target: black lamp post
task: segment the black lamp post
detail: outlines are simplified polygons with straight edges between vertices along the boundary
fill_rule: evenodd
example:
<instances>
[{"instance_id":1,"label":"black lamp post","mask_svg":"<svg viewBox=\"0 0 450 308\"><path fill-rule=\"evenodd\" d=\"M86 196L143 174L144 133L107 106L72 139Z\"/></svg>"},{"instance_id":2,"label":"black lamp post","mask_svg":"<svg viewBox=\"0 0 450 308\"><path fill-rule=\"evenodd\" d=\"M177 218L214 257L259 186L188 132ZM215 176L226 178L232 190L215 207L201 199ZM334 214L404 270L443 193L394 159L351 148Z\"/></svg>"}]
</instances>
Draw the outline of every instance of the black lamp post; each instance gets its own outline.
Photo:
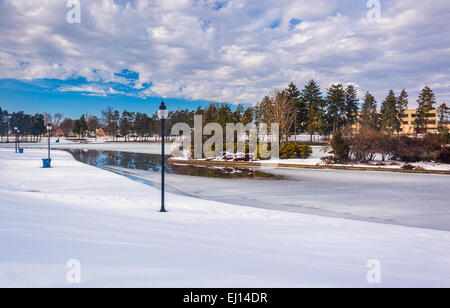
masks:
<instances>
[{"instance_id":1,"label":"black lamp post","mask_svg":"<svg viewBox=\"0 0 450 308\"><path fill-rule=\"evenodd\" d=\"M21 132L18 128L17 133L17 151L20 152L20 134Z\"/></svg>"},{"instance_id":2,"label":"black lamp post","mask_svg":"<svg viewBox=\"0 0 450 308\"><path fill-rule=\"evenodd\" d=\"M161 121L161 133L162 137L161 142L162 140L161 157L161 208L160 212L164 213L165 212L166 212L164 201L164 197L165 185L164 181L165 169L165 121L168 117L168 111L163 101L162 101L161 105L158 111L158 117Z\"/></svg>"},{"instance_id":3,"label":"black lamp post","mask_svg":"<svg viewBox=\"0 0 450 308\"><path fill-rule=\"evenodd\" d=\"M15 137L15 153L19 152L18 151L18 134L19 132L18 127L14 127Z\"/></svg>"},{"instance_id":4,"label":"black lamp post","mask_svg":"<svg viewBox=\"0 0 450 308\"><path fill-rule=\"evenodd\" d=\"M14 141L14 148L16 151L16 155L17 153L17 132L18 128L16 127L14 127L14 134L16 137L16 139Z\"/></svg>"},{"instance_id":5,"label":"black lamp post","mask_svg":"<svg viewBox=\"0 0 450 308\"><path fill-rule=\"evenodd\" d=\"M47 124L48 141L48 156L49 162L51 158L50 153L50 144L51 132L52 126L51 124Z\"/></svg>"}]
</instances>

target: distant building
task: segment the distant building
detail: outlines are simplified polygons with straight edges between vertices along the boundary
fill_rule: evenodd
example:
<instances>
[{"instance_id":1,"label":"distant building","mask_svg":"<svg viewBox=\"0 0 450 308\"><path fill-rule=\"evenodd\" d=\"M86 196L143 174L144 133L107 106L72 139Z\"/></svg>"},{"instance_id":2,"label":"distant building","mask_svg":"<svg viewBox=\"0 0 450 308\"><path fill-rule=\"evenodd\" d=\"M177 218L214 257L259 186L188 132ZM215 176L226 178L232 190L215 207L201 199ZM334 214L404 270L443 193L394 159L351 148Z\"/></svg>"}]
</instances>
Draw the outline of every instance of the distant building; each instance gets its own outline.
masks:
<instances>
[{"instance_id":1,"label":"distant building","mask_svg":"<svg viewBox=\"0 0 450 308\"><path fill-rule=\"evenodd\" d=\"M417 111L414 109L410 109L401 114L400 117L401 130L400 133L403 134L415 134L416 125L415 122ZM431 110L427 116L428 119L426 127L427 127L427 132L431 133L435 133L438 131L437 110ZM418 131L419 134L424 132Z\"/></svg>"},{"instance_id":2,"label":"distant building","mask_svg":"<svg viewBox=\"0 0 450 308\"><path fill-rule=\"evenodd\" d=\"M106 135L103 129L101 128L97 130L97 136L100 137L105 137Z\"/></svg>"},{"instance_id":3,"label":"distant building","mask_svg":"<svg viewBox=\"0 0 450 308\"><path fill-rule=\"evenodd\" d=\"M417 114L417 109L409 109L400 115L400 134L409 135L415 134L417 132L415 131L416 127L415 121ZM433 109L435 110L431 110L427 116L428 120L427 127L427 133L437 133L439 124L438 123L437 114L437 110ZM361 125L358 123L353 126L353 129L359 131ZM450 130L450 123L447 123L446 125ZM420 133L425 133L419 130L417 133L422 134ZM381 111L378 110L377 113L381 115Z\"/></svg>"}]
</instances>

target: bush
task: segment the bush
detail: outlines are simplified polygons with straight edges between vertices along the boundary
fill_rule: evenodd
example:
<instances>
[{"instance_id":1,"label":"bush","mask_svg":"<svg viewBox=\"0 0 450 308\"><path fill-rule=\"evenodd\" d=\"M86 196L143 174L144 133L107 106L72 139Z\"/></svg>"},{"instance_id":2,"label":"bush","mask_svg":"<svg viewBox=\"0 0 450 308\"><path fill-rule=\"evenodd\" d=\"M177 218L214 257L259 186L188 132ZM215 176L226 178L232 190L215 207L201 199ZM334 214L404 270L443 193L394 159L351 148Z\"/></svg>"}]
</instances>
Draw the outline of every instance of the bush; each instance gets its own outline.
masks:
<instances>
[{"instance_id":1,"label":"bush","mask_svg":"<svg viewBox=\"0 0 450 308\"><path fill-rule=\"evenodd\" d=\"M380 133L374 130L363 128L359 133L348 138L346 138L351 150L352 157L357 161L368 161L373 160L378 149L377 145L378 145L380 137Z\"/></svg>"},{"instance_id":2,"label":"bush","mask_svg":"<svg viewBox=\"0 0 450 308\"><path fill-rule=\"evenodd\" d=\"M430 142L438 143L442 145L450 144L450 133L446 133L448 134L430 134L425 136L425 140L429 141Z\"/></svg>"},{"instance_id":3,"label":"bush","mask_svg":"<svg viewBox=\"0 0 450 308\"><path fill-rule=\"evenodd\" d=\"M203 158L215 158L215 144L212 144L210 148L208 149L204 149L203 154ZM261 156L260 149L262 146L262 144L258 144L257 147L257 151L256 155L257 159L264 160L270 159L270 157L268 158L262 158ZM250 149L249 143L245 143L245 147L244 150L245 154L249 154L251 156L249 157L254 157L256 153L249 153ZM194 146L192 143L190 147L191 153L191 159L195 158L194 157ZM266 151L270 152L271 150L271 144L269 143L265 143ZM231 144L233 148L233 153L237 153L237 143L233 143L235 144ZM223 143L222 146L223 151L227 151L227 143ZM218 156L222 156L225 155L221 152Z\"/></svg>"},{"instance_id":4,"label":"bush","mask_svg":"<svg viewBox=\"0 0 450 308\"><path fill-rule=\"evenodd\" d=\"M409 164L404 164L406 165L402 166L402 169L405 170L414 170L415 167Z\"/></svg>"},{"instance_id":5,"label":"bush","mask_svg":"<svg viewBox=\"0 0 450 308\"><path fill-rule=\"evenodd\" d=\"M350 152L350 146L348 142L343 136L341 132L337 132L333 137L331 141L331 146L334 152L334 155L336 159L341 161L343 160L347 160L349 156Z\"/></svg>"},{"instance_id":6,"label":"bush","mask_svg":"<svg viewBox=\"0 0 450 308\"><path fill-rule=\"evenodd\" d=\"M305 144L301 145L294 143L286 143L280 147L280 158L283 159L294 159L296 158L305 159L311 156L312 152L312 148L308 145Z\"/></svg>"},{"instance_id":7,"label":"bush","mask_svg":"<svg viewBox=\"0 0 450 308\"><path fill-rule=\"evenodd\" d=\"M445 146L441 148L439 155L438 160L443 163L450 164L450 147L446 146Z\"/></svg>"},{"instance_id":8,"label":"bush","mask_svg":"<svg viewBox=\"0 0 450 308\"><path fill-rule=\"evenodd\" d=\"M426 161L437 160L439 156L442 146L434 140L430 139L425 139L413 138L405 136L400 136L402 137L397 138L397 142L394 148L393 155L396 158L404 162L413 162Z\"/></svg>"}]
</instances>

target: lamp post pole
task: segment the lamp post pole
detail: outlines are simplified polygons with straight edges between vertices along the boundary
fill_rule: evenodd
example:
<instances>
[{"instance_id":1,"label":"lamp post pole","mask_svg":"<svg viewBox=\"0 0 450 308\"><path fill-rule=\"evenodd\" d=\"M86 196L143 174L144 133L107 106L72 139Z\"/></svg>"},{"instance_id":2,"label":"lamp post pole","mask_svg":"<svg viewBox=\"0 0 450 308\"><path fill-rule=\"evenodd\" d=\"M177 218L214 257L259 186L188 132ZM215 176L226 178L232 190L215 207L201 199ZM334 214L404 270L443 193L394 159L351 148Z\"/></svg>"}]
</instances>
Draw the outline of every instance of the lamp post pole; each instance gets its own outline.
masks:
<instances>
[{"instance_id":1,"label":"lamp post pole","mask_svg":"<svg viewBox=\"0 0 450 308\"><path fill-rule=\"evenodd\" d=\"M7 141L6 141L9 145L9 141L10 127L10 117L7 113L6 117L7 115Z\"/></svg>"},{"instance_id":2,"label":"lamp post pole","mask_svg":"<svg viewBox=\"0 0 450 308\"><path fill-rule=\"evenodd\" d=\"M15 152L17 155L18 149L18 128L16 127L14 127L15 139Z\"/></svg>"},{"instance_id":3,"label":"lamp post pole","mask_svg":"<svg viewBox=\"0 0 450 308\"><path fill-rule=\"evenodd\" d=\"M161 119L162 135L162 147L161 151L162 153L161 162L162 167L161 180L161 212L166 212L165 207L165 119Z\"/></svg>"},{"instance_id":4,"label":"lamp post pole","mask_svg":"<svg viewBox=\"0 0 450 308\"><path fill-rule=\"evenodd\" d=\"M15 142L14 141L15 145L15 153L17 153L17 132L16 128L14 128Z\"/></svg>"},{"instance_id":5,"label":"lamp post pole","mask_svg":"<svg viewBox=\"0 0 450 308\"><path fill-rule=\"evenodd\" d=\"M51 157L50 154L50 145L51 131L52 127L49 123L47 126L48 138L48 157L49 161Z\"/></svg>"},{"instance_id":6,"label":"lamp post pole","mask_svg":"<svg viewBox=\"0 0 450 308\"><path fill-rule=\"evenodd\" d=\"M165 208L165 121L168 117L168 112L164 103L163 101L158 111L158 117L161 121L161 137L162 135L161 144L162 148L161 149L161 207L160 212L163 213L167 212Z\"/></svg>"}]
</instances>

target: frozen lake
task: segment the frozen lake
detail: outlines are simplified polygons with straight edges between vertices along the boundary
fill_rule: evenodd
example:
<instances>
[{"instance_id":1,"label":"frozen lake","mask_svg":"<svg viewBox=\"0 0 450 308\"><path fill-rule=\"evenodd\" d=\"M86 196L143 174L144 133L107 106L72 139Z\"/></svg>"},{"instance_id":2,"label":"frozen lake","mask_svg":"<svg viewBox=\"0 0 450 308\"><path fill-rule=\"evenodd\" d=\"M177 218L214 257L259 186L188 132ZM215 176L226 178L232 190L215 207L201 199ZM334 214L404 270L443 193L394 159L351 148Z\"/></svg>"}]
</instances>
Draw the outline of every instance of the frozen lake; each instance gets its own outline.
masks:
<instances>
[{"instance_id":1,"label":"frozen lake","mask_svg":"<svg viewBox=\"0 0 450 308\"><path fill-rule=\"evenodd\" d=\"M166 178L166 183L173 191L204 199L224 202L237 205L333 217L337 217L399 225L445 230L450 231L450 177L443 175L426 175L372 172L294 169L283 168L269 171L277 175L283 175L284 179L275 180L251 179L238 179L233 181L217 178L187 177L182 175L168 174ZM159 183L159 174L138 170L125 170L138 178L155 183ZM113 168L117 171L124 171L120 168Z\"/></svg>"},{"instance_id":2,"label":"frozen lake","mask_svg":"<svg viewBox=\"0 0 450 308\"><path fill-rule=\"evenodd\" d=\"M288 168L267 169L255 168L242 170L236 169L195 167L172 164L168 164L166 183L169 192L210 200L224 202L236 205L324 216L345 218L391 224L445 230L450 230L450 178L445 175L433 175L327 170L292 169ZM124 175L152 186L158 187L160 179L159 155L123 153L114 151L120 158L105 160L105 153L91 150L89 151L71 151L78 160ZM270 173L274 178L267 177Z\"/></svg>"}]
</instances>

